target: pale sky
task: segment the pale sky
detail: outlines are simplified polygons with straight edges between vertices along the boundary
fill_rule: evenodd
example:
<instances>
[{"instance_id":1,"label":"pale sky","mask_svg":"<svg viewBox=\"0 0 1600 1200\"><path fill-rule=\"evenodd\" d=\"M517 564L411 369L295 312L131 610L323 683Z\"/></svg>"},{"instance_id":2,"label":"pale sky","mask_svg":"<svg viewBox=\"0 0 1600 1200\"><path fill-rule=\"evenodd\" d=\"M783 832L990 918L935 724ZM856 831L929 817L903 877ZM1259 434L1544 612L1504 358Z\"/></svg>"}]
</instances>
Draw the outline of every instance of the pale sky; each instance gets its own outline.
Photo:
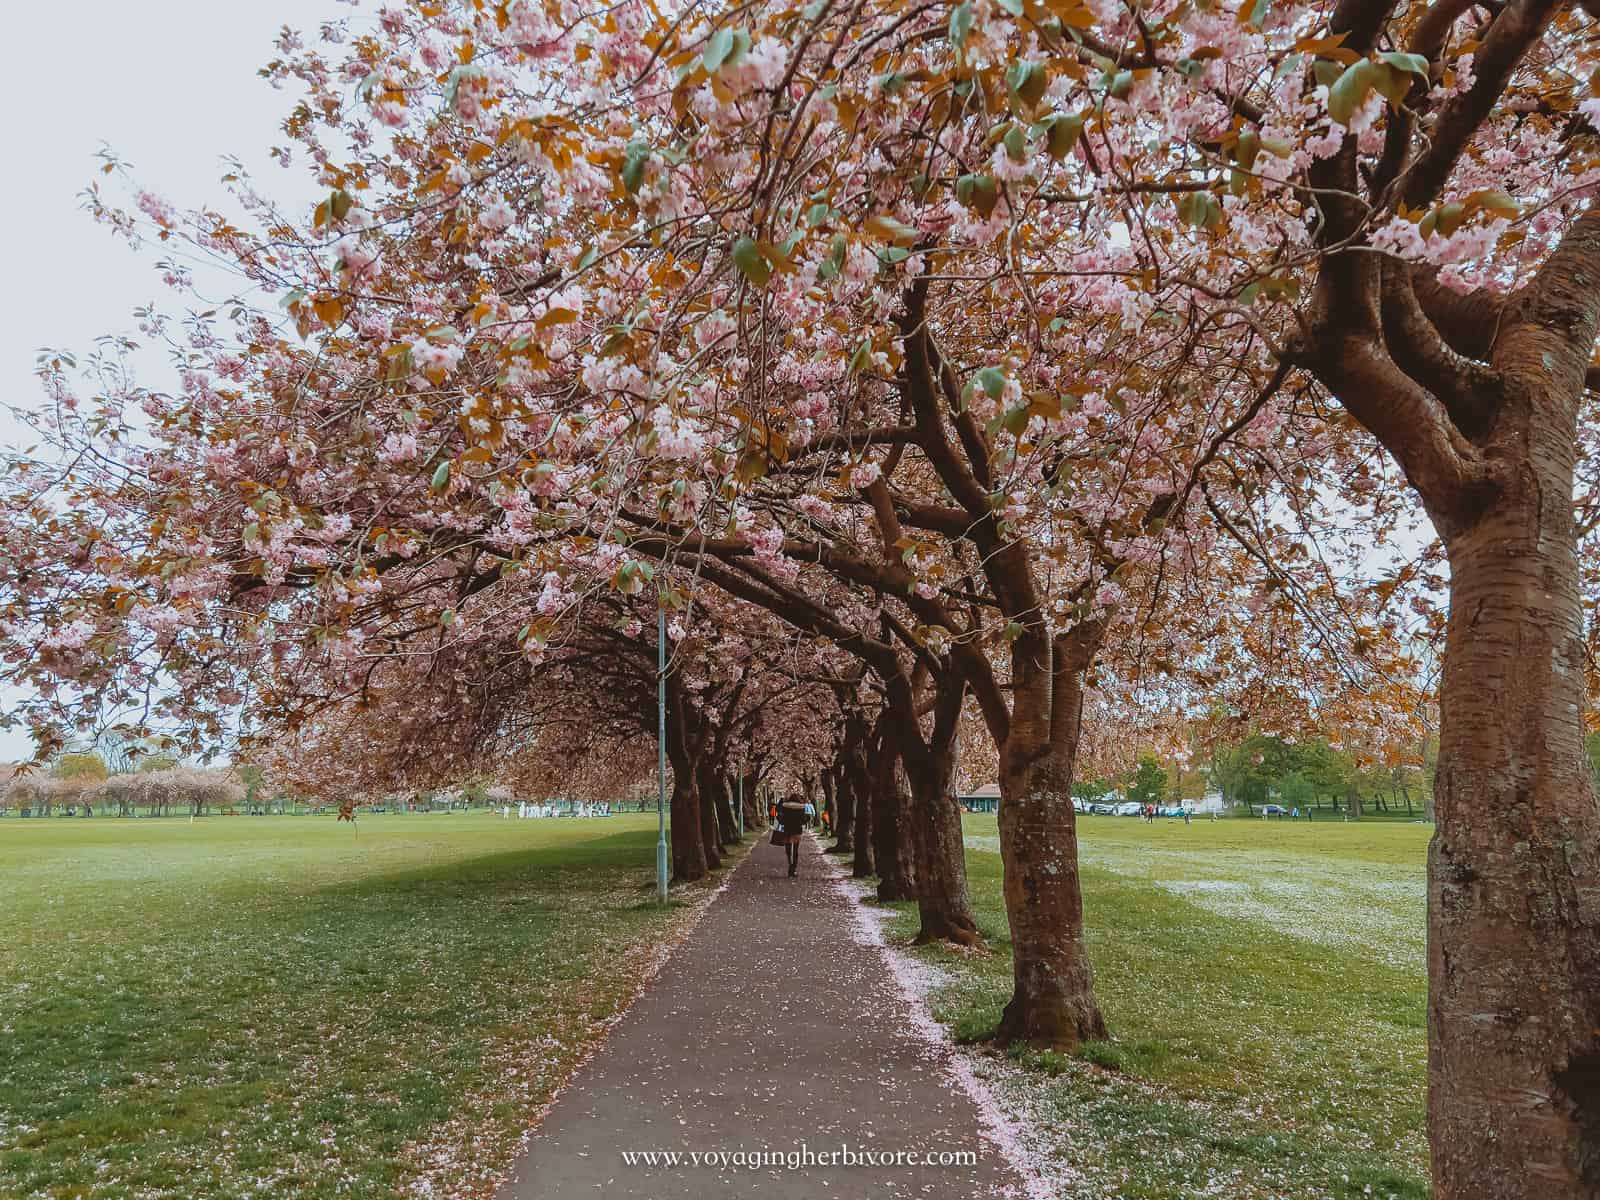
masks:
<instances>
[{"instance_id":1,"label":"pale sky","mask_svg":"<svg viewBox=\"0 0 1600 1200\"><path fill-rule=\"evenodd\" d=\"M171 300L154 269L155 253L136 254L81 212L78 196L96 173L95 151L105 142L133 167L138 183L183 208L223 200L221 156L232 153L242 160L264 192L290 198L310 191L303 167L279 168L266 156L267 148L284 141L277 126L296 98L290 90L276 91L255 72L275 55L274 39L285 23L311 37L323 20L351 15L351 6L332 0L142 0L81 0L65 8L46 4L9 4L13 82L6 138L8 185L0 191L4 267L0 292L0 441L13 446L23 434L8 409L36 404L33 363L42 346L87 351L100 333L134 332L133 307ZM0 731L0 762L27 757L32 749L26 737ZM160 385L164 363L156 356L140 364L141 378ZM16 700L0 692L0 705Z\"/></svg>"}]
</instances>

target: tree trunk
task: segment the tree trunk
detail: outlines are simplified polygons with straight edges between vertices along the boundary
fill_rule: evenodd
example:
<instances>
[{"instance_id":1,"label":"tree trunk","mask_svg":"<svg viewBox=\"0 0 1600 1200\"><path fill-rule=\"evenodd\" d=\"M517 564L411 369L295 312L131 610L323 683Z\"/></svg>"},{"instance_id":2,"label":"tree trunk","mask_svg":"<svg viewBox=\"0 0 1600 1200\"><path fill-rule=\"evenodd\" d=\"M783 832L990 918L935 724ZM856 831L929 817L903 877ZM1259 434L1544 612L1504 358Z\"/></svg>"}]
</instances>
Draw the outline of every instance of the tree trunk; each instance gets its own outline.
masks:
<instances>
[{"instance_id":1,"label":"tree trunk","mask_svg":"<svg viewBox=\"0 0 1600 1200\"><path fill-rule=\"evenodd\" d=\"M703 803L712 808L715 830L714 841L719 853L738 841L736 823L731 807L729 791L724 773L716 766L702 763L700 771L700 790Z\"/></svg>"},{"instance_id":2,"label":"tree trunk","mask_svg":"<svg viewBox=\"0 0 1600 1200\"><path fill-rule=\"evenodd\" d=\"M709 868L701 832L701 807L692 771L687 769L680 770L675 766L671 796L670 835L673 882L689 882L705 878Z\"/></svg>"},{"instance_id":3,"label":"tree trunk","mask_svg":"<svg viewBox=\"0 0 1600 1200\"><path fill-rule=\"evenodd\" d=\"M874 763L873 812L872 820L873 856L879 882L876 896L881 902L915 899L915 870L908 833L911 818L910 795L891 740L886 737L876 740L878 761Z\"/></svg>"},{"instance_id":4,"label":"tree trunk","mask_svg":"<svg viewBox=\"0 0 1600 1200\"><path fill-rule=\"evenodd\" d=\"M766 822L765 811L759 800L760 776L752 770L746 774L743 783L744 820L746 829L760 829L765 827Z\"/></svg>"},{"instance_id":5,"label":"tree trunk","mask_svg":"<svg viewBox=\"0 0 1600 1200\"><path fill-rule=\"evenodd\" d=\"M835 809L834 824L835 844L830 848L829 853L854 854L855 817L858 801L849 759L853 751L847 746L841 757L837 771L834 792Z\"/></svg>"},{"instance_id":6,"label":"tree trunk","mask_svg":"<svg viewBox=\"0 0 1600 1200\"><path fill-rule=\"evenodd\" d=\"M943 764L927 772L908 773L914 779L911 812L915 861L915 880L920 920L917 945L943 940L963 945L976 945L982 942L971 907L965 869L964 846L959 806L952 791L953 758L945 754Z\"/></svg>"},{"instance_id":7,"label":"tree trunk","mask_svg":"<svg viewBox=\"0 0 1600 1200\"><path fill-rule=\"evenodd\" d=\"M699 809L700 823L699 831L702 841L704 854L708 868L715 869L721 865L721 848L715 791L710 795L700 795Z\"/></svg>"},{"instance_id":8,"label":"tree trunk","mask_svg":"<svg viewBox=\"0 0 1600 1200\"><path fill-rule=\"evenodd\" d=\"M919 945L941 940L971 946L981 942L969 900L960 813L953 786L960 708L965 692L964 682L952 672L934 684L936 691L932 730L925 742L918 729L914 703L910 712L896 712L900 757L911 795L910 821L905 827L914 860L914 883L921 925L915 940Z\"/></svg>"},{"instance_id":9,"label":"tree trunk","mask_svg":"<svg viewBox=\"0 0 1600 1200\"><path fill-rule=\"evenodd\" d=\"M1585 659L1578 564L1572 506L1576 398L1538 397L1523 437L1526 457L1487 513L1449 539L1451 605L1440 697L1442 719L1434 804L1437 824L1429 850L1429 1125L1435 1194L1440 1200L1522 1200L1600 1196L1600 820L1584 751Z\"/></svg>"},{"instance_id":10,"label":"tree trunk","mask_svg":"<svg viewBox=\"0 0 1600 1200\"><path fill-rule=\"evenodd\" d=\"M1095 998L1085 935L1074 808L1070 800L1080 728L1082 697L1080 672L1059 666L1054 670L1056 694L1052 698L1050 753L1032 763L1020 762L1009 744L1002 748L1000 772L1001 799L998 822L1004 873L1004 892L1013 949L1013 995L1003 1013L998 1032L1000 1041L1068 1049L1108 1035Z\"/></svg>"},{"instance_id":11,"label":"tree trunk","mask_svg":"<svg viewBox=\"0 0 1600 1200\"><path fill-rule=\"evenodd\" d=\"M668 758L672 768L670 839L673 882L690 882L705 878L715 861L707 853L704 818L715 819L701 803L697 785L697 760L692 748L683 701L673 680L669 678L666 730Z\"/></svg>"},{"instance_id":12,"label":"tree trunk","mask_svg":"<svg viewBox=\"0 0 1600 1200\"><path fill-rule=\"evenodd\" d=\"M876 874L876 864L874 854L875 836L872 776L867 770L863 752L854 757L849 765L852 778L852 791L854 796L853 815L854 856L851 875L855 878L869 878Z\"/></svg>"}]
</instances>

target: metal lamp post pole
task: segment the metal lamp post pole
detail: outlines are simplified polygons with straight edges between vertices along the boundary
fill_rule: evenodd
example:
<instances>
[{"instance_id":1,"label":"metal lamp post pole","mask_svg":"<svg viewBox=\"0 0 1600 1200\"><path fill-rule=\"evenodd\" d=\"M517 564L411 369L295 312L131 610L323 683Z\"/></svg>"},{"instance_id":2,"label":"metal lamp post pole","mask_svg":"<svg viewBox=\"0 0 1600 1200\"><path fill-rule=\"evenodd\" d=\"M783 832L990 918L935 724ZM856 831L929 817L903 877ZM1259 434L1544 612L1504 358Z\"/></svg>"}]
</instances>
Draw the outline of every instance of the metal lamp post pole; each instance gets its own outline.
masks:
<instances>
[{"instance_id":1,"label":"metal lamp post pole","mask_svg":"<svg viewBox=\"0 0 1600 1200\"><path fill-rule=\"evenodd\" d=\"M657 898L659 903L666 904L668 892L668 849L666 831L666 622L664 608L658 610L658 837L656 858L657 876Z\"/></svg>"},{"instance_id":2,"label":"metal lamp post pole","mask_svg":"<svg viewBox=\"0 0 1600 1200\"><path fill-rule=\"evenodd\" d=\"M737 823L738 833L741 841L744 835L743 773L742 768L738 777L738 792Z\"/></svg>"}]
</instances>

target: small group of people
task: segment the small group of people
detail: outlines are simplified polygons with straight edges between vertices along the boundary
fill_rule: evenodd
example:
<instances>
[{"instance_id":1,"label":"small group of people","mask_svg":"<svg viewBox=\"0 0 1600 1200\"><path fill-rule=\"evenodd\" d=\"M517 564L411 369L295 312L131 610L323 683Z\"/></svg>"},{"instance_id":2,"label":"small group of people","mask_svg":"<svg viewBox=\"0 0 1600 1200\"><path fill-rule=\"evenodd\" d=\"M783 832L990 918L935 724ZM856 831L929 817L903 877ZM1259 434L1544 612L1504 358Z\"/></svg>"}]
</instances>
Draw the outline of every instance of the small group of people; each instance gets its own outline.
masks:
<instances>
[{"instance_id":1,"label":"small group of people","mask_svg":"<svg viewBox=\"0 0 1600 1200\"><path fill-rule=\"evenodd\" d=\"M775 799L768 802L768 817L773 829L771 840L773 845L781 845L785 847L788 869L787 873L790 878L797 876L800 844L805 827L817 819L817 810L810 800L791 793L780 801Z\"/></svg>"},{"instance_id":2,"label":"small group of people","mask_svg":"<svg viewBox=\"0 0 1600 1200\"><path fill-rule=\"evenodd\" d=\"M574 802L563 807L555 804L527 802L517 803L514 810L510 805L502 805L502 819L510 819L514 814L518 819L545 818L569 815L577 817L598 817L611 815L611 802Z\"/></svg>"}]
</instances>

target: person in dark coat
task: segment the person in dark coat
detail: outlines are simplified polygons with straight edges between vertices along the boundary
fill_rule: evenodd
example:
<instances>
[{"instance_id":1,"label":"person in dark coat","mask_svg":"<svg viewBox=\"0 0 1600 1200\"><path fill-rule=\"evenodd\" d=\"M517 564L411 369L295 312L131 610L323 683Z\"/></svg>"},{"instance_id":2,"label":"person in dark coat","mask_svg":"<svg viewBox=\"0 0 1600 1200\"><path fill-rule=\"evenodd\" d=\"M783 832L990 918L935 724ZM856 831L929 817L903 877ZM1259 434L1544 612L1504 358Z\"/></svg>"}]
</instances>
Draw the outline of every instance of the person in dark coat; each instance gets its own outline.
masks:
<instances>
[{"instance_id":1,"label":"person in dark coat","mask_svg":"<svg viewBox=\"0 0 1600 1200\"><path fill-rule=\"evenodd\" d=\"M785 846L788 865L788 875L793 878L797 873L801 835L807 820L803 803L797 797L789 796L778 808L778 831L774 840Z\"/></svg>"}]
</instances>

